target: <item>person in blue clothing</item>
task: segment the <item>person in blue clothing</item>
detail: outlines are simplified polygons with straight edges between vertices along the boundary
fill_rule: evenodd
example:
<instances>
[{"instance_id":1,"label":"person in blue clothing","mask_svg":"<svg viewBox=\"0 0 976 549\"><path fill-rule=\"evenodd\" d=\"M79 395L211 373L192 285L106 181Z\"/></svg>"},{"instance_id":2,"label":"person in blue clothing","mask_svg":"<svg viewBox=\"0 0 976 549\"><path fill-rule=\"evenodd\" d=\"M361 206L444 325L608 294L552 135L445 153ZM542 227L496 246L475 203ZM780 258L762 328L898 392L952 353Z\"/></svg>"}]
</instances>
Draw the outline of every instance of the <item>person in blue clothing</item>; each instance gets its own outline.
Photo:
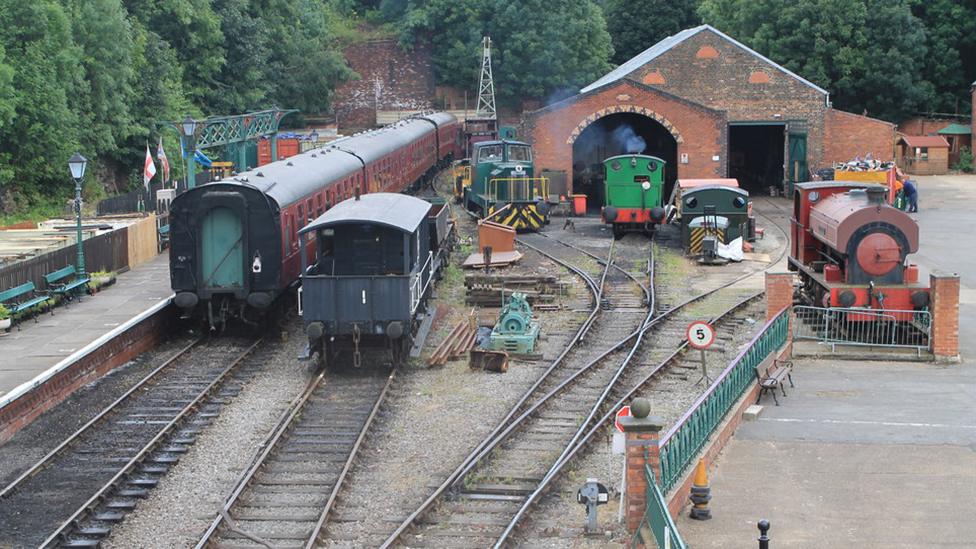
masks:
<instances>
[{"instance_id":1,"label":"person in blue clothing","mask_svg":"<svg viewBox=\"0 0 976 549\"><path fill-rule=\"evenodd\" d=\"M910 179L905 179L903 190L908 203L908 212L917 212L918 210L917 202L918 196L917 188L915 182Z\"/></svg>"}]
</instances>

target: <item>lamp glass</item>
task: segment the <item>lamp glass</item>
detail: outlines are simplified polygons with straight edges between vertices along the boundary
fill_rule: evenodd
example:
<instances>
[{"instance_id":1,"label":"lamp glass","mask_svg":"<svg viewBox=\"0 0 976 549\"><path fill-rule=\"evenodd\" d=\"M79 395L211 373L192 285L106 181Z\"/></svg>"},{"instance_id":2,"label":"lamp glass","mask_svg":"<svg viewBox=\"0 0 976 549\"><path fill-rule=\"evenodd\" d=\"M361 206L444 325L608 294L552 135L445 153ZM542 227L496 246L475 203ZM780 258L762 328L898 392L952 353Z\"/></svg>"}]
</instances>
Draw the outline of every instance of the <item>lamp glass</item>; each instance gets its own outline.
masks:
<instances>
[{"instance_id":1,"label":"lamp glass","mask_svg":"<svg viewBox=\"0 0 976 549\"><path fill-rule=\"evenodd\" d=\"M68 162L72 177L76 180L79 180L83 178L85 173L87 163L87 159L78 153L74 153Z\"/></svg>"},{"instance_id":2,"label":"lamp glass","mask_svg":"<svg viewBox=\"0 0 976 549\"><path fill-rule=\"evenodd\" d=\"M192 117L188 116L184 119L182 125L183 131L185 136L191 136L195 134L197 123Z\"/></svg>"}]
</instances>

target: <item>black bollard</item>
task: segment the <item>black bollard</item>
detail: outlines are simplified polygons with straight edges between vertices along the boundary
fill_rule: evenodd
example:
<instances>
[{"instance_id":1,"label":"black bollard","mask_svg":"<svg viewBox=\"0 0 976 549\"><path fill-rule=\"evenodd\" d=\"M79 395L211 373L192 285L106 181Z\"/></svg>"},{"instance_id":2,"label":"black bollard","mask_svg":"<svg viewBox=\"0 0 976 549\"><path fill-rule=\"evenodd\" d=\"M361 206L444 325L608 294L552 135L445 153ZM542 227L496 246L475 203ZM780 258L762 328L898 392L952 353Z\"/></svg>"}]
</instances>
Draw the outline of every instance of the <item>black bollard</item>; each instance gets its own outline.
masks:
<instances>
[{"instance_id":1,"label":"black bollard","mask_svg":"<svg viewBox=\"0 0 976 549\"><path fill-rule=\"evenodd\" d=\"M760 537L758 538L759 544L759 549L769 549L769 538L767 535L770 525L769 521L762 519L758 522L758 528L760 532Z\"/></svg>"}]
</instances>

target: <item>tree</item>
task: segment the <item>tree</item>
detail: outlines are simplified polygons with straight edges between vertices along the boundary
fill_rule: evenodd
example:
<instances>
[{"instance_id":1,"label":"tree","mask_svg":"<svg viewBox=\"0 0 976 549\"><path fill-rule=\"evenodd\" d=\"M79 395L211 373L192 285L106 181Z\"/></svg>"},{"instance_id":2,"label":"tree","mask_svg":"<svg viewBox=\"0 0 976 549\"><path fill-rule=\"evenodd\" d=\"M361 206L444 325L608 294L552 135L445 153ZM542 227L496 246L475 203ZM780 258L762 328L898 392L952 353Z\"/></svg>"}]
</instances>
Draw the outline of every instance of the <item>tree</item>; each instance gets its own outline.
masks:
<instances>
[{"instance_id":1,"label":"tree","mask_svg":"<svg viewBox=\"0 0 976 549\"><path fill-rule=\"evenodd\" d=\"M699 25L701 20L696 11L700 0L606 0L604 10L608 30L611 36L614 50L613 62L620 65L659 41L684 29Z\"/></svg>"},{"instance_id":2,"label":"tree","mask_svg":"<svg viewBox=\"0 0 976 549\"><path fill-rule=\"evenodd\" d=\"M52 195L67 196L69 186L67 182L66 161L74 151L79 149L79 116L69 106L68 95L82 86L82 76L78 70L81 60L72 42L69 20L61 6L52 0L21 2L17 0L0 0L0 44L4 47L8 66L14 69L13 81L17 84L12 99L6 105L13 105L13 115L6 124L0 126L0 150L4 151L0 172L7 174L8 187L4 189L2 206L7 209L15 203L25 206L37 201L42 192ZM92 156L92 151L83 150L84 154Z\"/></svg>"},{"instance_id":3,"label":"tree","mask_svg":"<svg viewBox=\"0 0 976 549\"><path fill-rule=\"evenodd\" d=\"M921 77L921 68L927 57L922 23L911 13L909 0L813 0L802 2L783 0L703 0L699 11L704 20L803 77L831 91L831 98L839 108L857 112L867 111L869 115L895 122L915 112L933 93L933 86Z\"/></svg>"},{"instance_id":4,"label":"tree","mask_svg":"<svg viewBox=\"0 0 976 549\"><path fill-rule=\"evenodd\" d=\"M925 2L915 2L911 12L925 24L926 46L931 55L927 56L922 65L922 77L935 87L934 93L927 103L922 105L924 111L951 113L969 113L969 86L976 78L976 2L960 2L953 0L933 0Z\"/></svg>"},{"instance_id":5,"label":"tree","mask_svg":"<svg viewBox=\"0 0 976 549\"><path fill-rule=\"evenodd\" d=\"M433 49L433 58L438 82L470 89L477 85L479 75L482 37L487 34L492 37L495 87L501 101L510 103L529 98L545 99L552 92L569 87L577 88L599 77L610 68L608 60L613 50L601 10L591 1L563 0L500 0L487 4L479 0L432 0L424 2L417 0L411 3L401 30L401 41L409 47L417 38L429 38Z\"/></svg>"}]
</instances>

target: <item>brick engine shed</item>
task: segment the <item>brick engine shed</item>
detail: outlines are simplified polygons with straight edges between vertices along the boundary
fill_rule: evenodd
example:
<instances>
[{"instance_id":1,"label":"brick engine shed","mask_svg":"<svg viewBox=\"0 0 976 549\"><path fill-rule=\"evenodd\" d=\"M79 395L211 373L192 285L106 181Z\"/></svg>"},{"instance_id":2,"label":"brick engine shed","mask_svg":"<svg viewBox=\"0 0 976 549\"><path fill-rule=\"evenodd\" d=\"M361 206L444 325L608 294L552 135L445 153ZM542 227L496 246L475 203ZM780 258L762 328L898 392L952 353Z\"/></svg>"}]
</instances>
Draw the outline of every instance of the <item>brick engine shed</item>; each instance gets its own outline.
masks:
<instances>
[{"instance_id":1,"label":"brick engine shed","mask_svg":"<svg viewBox=\"0 0 976 549\"><path fill-rule=\"evenodd\" d=\"M879 159L894 159L895 125L831 108L829 92L797 75L707 24L668 37L584 88L578 94L524 115L524 135L534 145L537 167L571 174L568 192L589 194L591 206L602 203L598 164L605 158L643 147L643 152L667 160L666 181L672 185L677 178L735 177L752 193L766 193L770 187L783 188L785 183L809 180L811 171L869 153Z\"/></svg>"}]
</instances>

